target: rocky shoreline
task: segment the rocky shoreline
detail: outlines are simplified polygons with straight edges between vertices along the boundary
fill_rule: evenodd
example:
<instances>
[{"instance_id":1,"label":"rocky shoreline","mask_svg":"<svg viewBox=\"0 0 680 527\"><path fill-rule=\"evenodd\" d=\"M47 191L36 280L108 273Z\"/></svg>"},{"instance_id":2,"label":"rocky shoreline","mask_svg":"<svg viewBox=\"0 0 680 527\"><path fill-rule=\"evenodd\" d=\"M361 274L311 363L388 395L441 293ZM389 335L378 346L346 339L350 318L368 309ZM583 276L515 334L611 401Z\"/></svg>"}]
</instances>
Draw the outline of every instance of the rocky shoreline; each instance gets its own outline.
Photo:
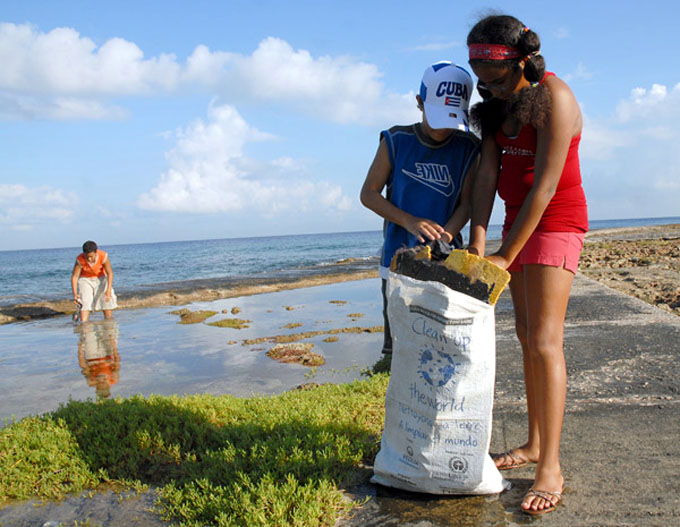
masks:
<instances>
[{"instance_id":1,"label":"rocky shoreline","mask_svg":"<svg viewBox=\"0 0 680 527\"><path fill-rule=\"evenodd\" d=\"M680 316L680 224L597 230L588 233L578 272L612 288L641 299ZM201 301L207 301L363 279L378 277L377 270L366 270L365 261L359 269L351 261L341 262L329 271L303 277L289 276L254 279L225 279L184 282L179 286L167 283L167 289L161 289L162 285L150 291L118 294L119 308L126 309L180 305ZM71 314L74 308L70 299L20 304L0 308L0 324Z\"/></svg>"},{"instance_id":2,"label":"rocky shoreline","mask_svg":"<svg viewBox=\"0 0 680 527\"><path fill-rule=\"evenodd\" d=\"M627 228L593 231L587 235L579 266L580 273L618 291L640 299L664 310L680 316L680 224L660 226L650 226L631 229Z\"/></svg>"}]
</instances>

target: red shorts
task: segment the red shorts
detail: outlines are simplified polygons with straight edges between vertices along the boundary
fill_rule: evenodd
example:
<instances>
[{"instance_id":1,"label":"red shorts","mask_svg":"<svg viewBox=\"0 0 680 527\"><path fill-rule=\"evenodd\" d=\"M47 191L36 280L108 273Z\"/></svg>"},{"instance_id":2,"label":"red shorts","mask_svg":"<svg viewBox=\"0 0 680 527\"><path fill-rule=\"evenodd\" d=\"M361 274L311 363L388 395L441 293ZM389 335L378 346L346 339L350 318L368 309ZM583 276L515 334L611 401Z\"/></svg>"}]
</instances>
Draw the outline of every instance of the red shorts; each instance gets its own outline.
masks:
<instances>
[{"instance_id":1,"label":"red shorts","mask_svg":"<svg viewBox=\"0 0 680 527\"><path fill-rule=\"evenodd\" d=\"M580 254L584 244L585 233L577 232L541 232L535 231L530 237L520 252L507 269L511 272L521 271L524 264L539 264L567 269L573 273L577 270ZM507 236L507 231L503 231L503 238Z\"/></svg>"}]
</instances>

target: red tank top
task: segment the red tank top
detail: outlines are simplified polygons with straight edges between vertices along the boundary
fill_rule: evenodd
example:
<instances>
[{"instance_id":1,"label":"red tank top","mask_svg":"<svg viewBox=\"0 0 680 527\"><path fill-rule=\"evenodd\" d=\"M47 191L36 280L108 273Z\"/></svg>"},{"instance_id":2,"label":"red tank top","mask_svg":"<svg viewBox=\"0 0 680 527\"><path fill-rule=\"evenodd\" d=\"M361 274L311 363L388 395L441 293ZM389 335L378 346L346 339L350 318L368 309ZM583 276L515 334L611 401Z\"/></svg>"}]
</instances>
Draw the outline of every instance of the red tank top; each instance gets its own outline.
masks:
<instances>
[{"instance_id":1,"label":"red tank top","mask_svg":"<svg viewBox=\"0 0 680 527\"><path fill-rule=\"evenodd\" d=\"M524 201L533 186L537 135L536 129L529 125L524 125L516 138L506 137L499 128L495 139L502 149L501 168L498 184L498 193L505 203L506 212L504 229L509 229L515 220ZM580 134L572 138L567 155L563 171L555 193L535 230L546 232L588 232L587 206L581 178L578 148L581 138ZM550 75L554 73L546 73L541 83Z\"/></svg>"}]
</instances>

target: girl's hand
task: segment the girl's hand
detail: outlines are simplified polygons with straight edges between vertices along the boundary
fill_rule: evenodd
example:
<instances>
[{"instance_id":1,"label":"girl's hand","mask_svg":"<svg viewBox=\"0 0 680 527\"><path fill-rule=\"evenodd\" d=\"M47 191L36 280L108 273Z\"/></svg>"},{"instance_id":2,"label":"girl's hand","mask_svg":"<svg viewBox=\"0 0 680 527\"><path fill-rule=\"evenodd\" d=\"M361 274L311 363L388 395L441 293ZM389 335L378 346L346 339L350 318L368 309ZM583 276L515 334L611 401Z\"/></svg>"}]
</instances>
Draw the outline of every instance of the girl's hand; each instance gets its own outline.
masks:
<instances>
[{"instance_id":1,"label":"girl's hand","mask_svg":"<svg viewBox=\"0 0 680 527\"><path fill-rule=\"evenodd\" d=\"M441 235L441 240L449 244L451 244L454 238L451 233L447 232L449 231L443 231Z\"/></svg>"},{"instance_id":2,"label":"girl's hand","mask_svg":"<svg viewBox=\"0 0 680 527\"><path fill-rule=\"evenodd\" d=\"M484 254L484 246L475 244L476 245L468 245L468 246L466 250L471 254L473 254L479 256L483 256Z\"/></svg>"},{"instance_id":3,"label":"girl's hand","mask_svg":"<svg viewBox=\"0 0 680 527\"><path fill-rule=\"evenodd\" d=\"M486 259L490 261L494 264L506 270L512 262L508 261L505 257L501 256L497 252L486 257Z\"/></svg>"},{"instance_id":4,"label":"girl's hand","mask_svg":"<svg viewBox=\"0 0 680 527\"><path fill-rule=\"evenodd\" d=\"M107 290L105 293L105 300L110 303L112 294L110 290Z\"/></svg>"},{"instance_id":5,"label":"girl's hand","mask_svg":"<svg viewBox=\"0 0 680 527\"><path fill-rule=\"evenodd\" d=\"M426 219L414 217L410 222L405 225L405 228L412 234L423 244L427 238L429 241L440 239L445 231L443 227L433 221Z\"/></svg>"}]
</instances>

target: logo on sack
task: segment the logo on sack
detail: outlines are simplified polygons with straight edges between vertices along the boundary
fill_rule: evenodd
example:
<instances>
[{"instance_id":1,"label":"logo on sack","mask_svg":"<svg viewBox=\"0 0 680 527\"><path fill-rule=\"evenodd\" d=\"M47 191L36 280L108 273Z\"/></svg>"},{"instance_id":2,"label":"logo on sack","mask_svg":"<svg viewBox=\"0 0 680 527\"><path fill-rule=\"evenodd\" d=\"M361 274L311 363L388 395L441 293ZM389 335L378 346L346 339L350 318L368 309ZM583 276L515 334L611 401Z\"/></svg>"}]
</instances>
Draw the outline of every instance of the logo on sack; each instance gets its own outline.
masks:
<instances>
[{"instance_id":1,"label":"logo on sack","mask_svg":"<svg viewBox=\"0 0 680 527\"><path fill-rule=\"evenodd\" d=\"M462 474L468 472L468 462L463 458L456 456L454 456L449 459L449 467L451 471L458 474Z\"/></svg>"},{"instance_id":2,"label":"logo on sack","mask_svg":"<svg viewBox=\"0 0 680 527\"><path fill-rule=\"evenodd\" d=\"M406 450L406 453L402 455L399 459L401 462L413 468L418 468L419 464L417 460L412 456L414 456L414 452L413 448L409 445Z\"/></svg>"},{"instance_id":3,"label":"logo on sack","mask_svg":"<svg viewBox=\"0 0 680 527\"><path fill-rule=\"evenodd\" d=\"M428 348L421 350L418 372L422 379L428 384L433 387L441 387L447 384L457 372L457 369L461 368L462 363L454 361L452 356L444 352Z\"/></svg>"}]
</instances>

